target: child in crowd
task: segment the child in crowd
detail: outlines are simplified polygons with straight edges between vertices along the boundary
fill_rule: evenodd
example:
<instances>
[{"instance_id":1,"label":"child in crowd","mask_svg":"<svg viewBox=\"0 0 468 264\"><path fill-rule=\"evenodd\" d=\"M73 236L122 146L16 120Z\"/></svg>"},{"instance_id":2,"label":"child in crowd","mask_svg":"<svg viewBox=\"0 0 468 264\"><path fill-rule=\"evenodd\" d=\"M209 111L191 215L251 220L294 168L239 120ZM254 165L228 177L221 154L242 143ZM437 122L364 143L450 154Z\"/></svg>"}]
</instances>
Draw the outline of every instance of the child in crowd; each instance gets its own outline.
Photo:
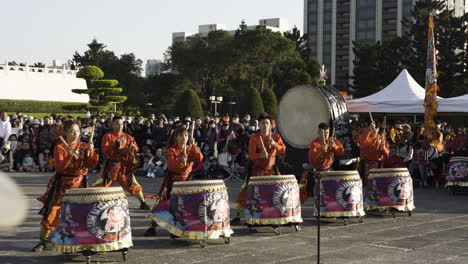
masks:
<instances>
[{"instance_id":1,"label":"child in crowd","mask_svg":"<svg viewBox=\"0 0 468 264\"><path fill-rule=\"evenodd\" d=\"M26 151L24 158L23 156L22 165L22 170L26 172L36 172L38 171L38 167L35 162L32 156L32 151L28 151L27 153Z\"/></svg>"},{"instance_id":2,"label":"child in crowd","mask_svg":"<svg viewBox=\"0 0 468 264\"><path fill-rule=\"evenodd\" d=\"M39 163L40 171L45 172L52 172L54 169L54 158L50 151L50 149L46 148L39 154L38 160L39 158Z\"/></svg>"}]
</instances>

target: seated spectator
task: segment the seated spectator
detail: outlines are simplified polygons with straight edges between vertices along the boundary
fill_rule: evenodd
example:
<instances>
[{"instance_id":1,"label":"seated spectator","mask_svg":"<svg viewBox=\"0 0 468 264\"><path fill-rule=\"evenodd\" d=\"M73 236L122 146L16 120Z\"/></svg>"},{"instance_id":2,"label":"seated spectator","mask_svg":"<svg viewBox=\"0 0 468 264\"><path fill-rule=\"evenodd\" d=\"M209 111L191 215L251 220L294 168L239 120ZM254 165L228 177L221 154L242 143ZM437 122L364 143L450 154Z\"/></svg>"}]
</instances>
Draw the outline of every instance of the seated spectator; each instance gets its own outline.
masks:
<instances>
[{"instance_id":1,"label":"seated spectator","mask_svg":"<svg viewBox=\"0 0 468 264\"><path fill-rule=\"evenodd\" d=\"M225 169L220 166L219 166L217 158L212 156L211 158L210 156L210 165L207 170L207 174L209 178L217 179L221 179L225 177L229 176L229 174Z\"/></svg>"},{"instance_id":2,"label":"seated spectator","mask_svg":"<svg viewBox=\"0 0 468 264\"><path fill-rule=\"evenodd\" d=\"M32 156L32 151L27 151L29 152L26 152L21 164L22 168L23 171L28 172L37 172L39 168L36 164Z\"/></svg>"},{"instance_id":3,"label":"seated spectator","mask_svg":"<svg viewBox=\"0 0 468 264\"><path fill-rule=\"evenodd\" d=\"M54 158L52 154L51 153L50 149L46 148L39 154L38 158L39 160L39 165L40 171L45 172L52 172L54 169Z\"/></svg>"},{"instance_id":4,"label":"seated spectator","mask_svg":"<svg viewBox=\"0 0 468 264\"><path fill-rule=\"evenodd\" d=\"M225 169L228 169L230 166L230 164L229 164L232 160L232 156L227 150L227 146L225 146L220 154L218 154L218 162L221 167Z\"/></svg>"},{"instance_id":5,"label":"seated spectator","mask_svg":"<svg viewBox=\"0 0 468 264\"><path fill-rule=\"evenodd\" d=\"M402 168L406 167L406 165L401 157L399 156L398 155L396 146L391 146L390 149L390 155L385 157L383 161L383 168Z\"/></svg>"},{"instance_id":6,"label":"seated spectator","mask_svg":"<svg viewBox=\"0 0 468 264\"><path fill-rule=\"evenodd\" d=\"M10 156L9 154L11 150L10 147L10 142L5 140L2 137L0 140L0 171L10 171L10 162L9 160Z\"/></svg>"}]
</instances>

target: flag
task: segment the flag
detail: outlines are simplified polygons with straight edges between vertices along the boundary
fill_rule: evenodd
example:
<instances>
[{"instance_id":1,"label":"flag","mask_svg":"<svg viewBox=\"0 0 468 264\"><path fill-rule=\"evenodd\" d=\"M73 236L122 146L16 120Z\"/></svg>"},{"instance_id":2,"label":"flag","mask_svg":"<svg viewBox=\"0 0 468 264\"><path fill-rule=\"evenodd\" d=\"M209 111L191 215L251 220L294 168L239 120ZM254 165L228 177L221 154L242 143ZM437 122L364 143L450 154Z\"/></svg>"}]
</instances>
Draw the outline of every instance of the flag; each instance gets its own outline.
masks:
<instances>
[{"instance_id":1,"label":"flag","mask_svg":"<svg viewBox=\"0 0 468 264\"><path fill-rule=\"evenodd\" d=\"M428 37L427 58L426 70L425 79L425 96L424 105L425 109L424 122L424 126L428 140L431 143L438 139L439 135L439 132L435 123L434 119L437 114L437 90L438 92L437 78L438 76L436 66L437 66L436 53L434 33L434 25L432 17L432 13L429 13Z\"/></svg>"}]
</instances>

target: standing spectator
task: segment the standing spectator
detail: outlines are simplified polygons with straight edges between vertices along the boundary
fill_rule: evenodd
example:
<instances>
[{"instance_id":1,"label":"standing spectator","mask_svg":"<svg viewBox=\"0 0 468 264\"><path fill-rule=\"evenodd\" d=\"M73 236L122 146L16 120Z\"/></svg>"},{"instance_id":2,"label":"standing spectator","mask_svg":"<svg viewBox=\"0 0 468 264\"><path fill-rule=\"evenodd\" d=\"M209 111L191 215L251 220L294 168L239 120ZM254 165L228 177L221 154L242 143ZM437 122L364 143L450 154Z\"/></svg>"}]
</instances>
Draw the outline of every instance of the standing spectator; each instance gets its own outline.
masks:
<instances>
[{"instance_id":1,"label":"standing spectator","mask_svg":"<svg viewBox=\"0 0 468 264\"><path fill-rule=\"evenodd\" d=\"M454 141L455 145L455 155L459 156L463 156L465 153L467 149L467 146L468 142L467 137L464 133L463 128L458 128L458 131Z\"/></svg>"},{"instance_id":2,"label":"standing spectator","mask_svg":"<svg viewBox=\"0 0 468 264\"><path fill-rule=\"evenodd\" d=\"M202 145L203 149L206 144L209 148L209 150L210 156L213 155L214 155L215 150L215 146L217 134L216 125L214 120L210 120L208 124L208 126L203 132L201 143L201 147Z\"/></svg>"},{"instance_id":3,"label":"standing spectator","mask_svg":"<svg viewBox=\"0 0 468 264\"><path fill-rule=\"evenodd\" d=\"M6 140L10 135L12 133L11 129L12 130L11 124L9 121L9 117L7 113L5 112L1 112L0 115L0 138L2 138Z\"/></svg>"},{"instance_id":4,"label":"standing spectator","mask_svg":"<svg viewBox=\"0 0 468 264\"><path fill-rule=\"evenodd\" d=\"M38 137L39 151L41 151L47 148L50 150L52 146L52 137L50 133L50 118L47 116L45 116L44 119L44 123L40 128L38 134L39 134Z\"/></svg>"}]
</instances>

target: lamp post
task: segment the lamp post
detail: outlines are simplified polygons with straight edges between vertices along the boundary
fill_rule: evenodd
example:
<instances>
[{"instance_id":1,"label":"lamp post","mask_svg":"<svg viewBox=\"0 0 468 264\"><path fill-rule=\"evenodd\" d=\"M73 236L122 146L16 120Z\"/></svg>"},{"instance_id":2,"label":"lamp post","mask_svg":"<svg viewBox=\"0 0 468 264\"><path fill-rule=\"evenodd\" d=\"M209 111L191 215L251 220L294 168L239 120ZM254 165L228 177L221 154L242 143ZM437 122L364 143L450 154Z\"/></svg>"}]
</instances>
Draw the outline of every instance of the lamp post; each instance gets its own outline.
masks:
<instances>
[{"instance_id":1,"label":"lamp post","mask_svg":"<svg viewBox=\"0 0 468 264\"><path fill-rule=\"evenodd\" d=\"M210 96L209 99L212 104L214 104L214 115L217 115L217 104L221 103L223 101L223 97L221 96Z\"/></svg>"}]
</instances>

